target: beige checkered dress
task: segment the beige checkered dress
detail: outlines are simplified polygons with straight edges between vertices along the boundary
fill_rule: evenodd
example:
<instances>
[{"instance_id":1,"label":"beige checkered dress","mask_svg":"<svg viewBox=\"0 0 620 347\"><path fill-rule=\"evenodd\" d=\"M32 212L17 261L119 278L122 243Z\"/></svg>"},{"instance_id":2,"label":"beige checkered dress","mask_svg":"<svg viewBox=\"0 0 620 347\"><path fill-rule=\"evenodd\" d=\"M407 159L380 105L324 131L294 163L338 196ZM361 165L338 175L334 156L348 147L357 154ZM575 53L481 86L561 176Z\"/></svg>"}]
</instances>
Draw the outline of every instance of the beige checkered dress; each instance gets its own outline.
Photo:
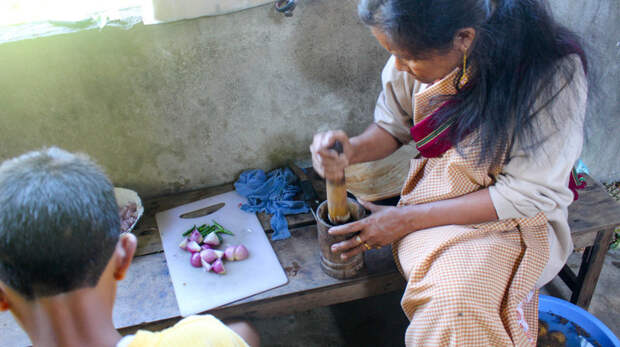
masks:
<instances>
[{"instance_id":1,"label":"beige checkered dress","mask_svg":"<svg viewBox=\"0 0 620 347\"><path fill-rule=\"evenodd\" d=\"M406 346L491 346L530 345L535 343L537 332L537 295L532 295L535 285L549 258L547 218L541 213L532 218L511 219L471 226L448 225L413 232L393 245L396 262L408 282L400 304L410 321L405 337ZM400 205L418 204L453 198L493 185L495 170L477 165L475 148L468 150L465 159L453 148L436 158L417 158L412 160L410 171L402 190ZM432 97L454 93L453 76L448 77L414 96L414 123L420 122L438 107L432 104Z\"/></svg>"}]
</instances>

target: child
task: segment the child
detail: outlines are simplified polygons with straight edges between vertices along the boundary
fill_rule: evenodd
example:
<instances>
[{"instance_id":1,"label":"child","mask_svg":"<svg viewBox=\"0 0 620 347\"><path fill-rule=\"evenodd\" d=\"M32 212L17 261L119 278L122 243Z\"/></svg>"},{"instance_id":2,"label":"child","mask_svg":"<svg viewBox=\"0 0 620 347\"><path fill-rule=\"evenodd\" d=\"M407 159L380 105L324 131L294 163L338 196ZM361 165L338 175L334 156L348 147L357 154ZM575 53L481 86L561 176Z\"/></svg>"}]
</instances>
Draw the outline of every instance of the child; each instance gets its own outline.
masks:
<instances>
[{"instance_id":1,"label":"child","mask_svg":"<svg viewBox=\"0 0 620 347\"><path fill-rule=\"evenodd\" d=\"M245 341L258 347L258 334L246 323L236 323L228 327L210 315L188 317L171 328L155 333L140 331L135 335L122 338L113 325L112 314L116 290L116 282L123 279L131 263L137 244L135 236L130 233L119 235L120 222L113 187L99 167L86 156L71 154L56 147L40 151L31 152L0 164L0 272L0 311L10 310L35 346L249 346Z\"/></svg>"}]
</instances>

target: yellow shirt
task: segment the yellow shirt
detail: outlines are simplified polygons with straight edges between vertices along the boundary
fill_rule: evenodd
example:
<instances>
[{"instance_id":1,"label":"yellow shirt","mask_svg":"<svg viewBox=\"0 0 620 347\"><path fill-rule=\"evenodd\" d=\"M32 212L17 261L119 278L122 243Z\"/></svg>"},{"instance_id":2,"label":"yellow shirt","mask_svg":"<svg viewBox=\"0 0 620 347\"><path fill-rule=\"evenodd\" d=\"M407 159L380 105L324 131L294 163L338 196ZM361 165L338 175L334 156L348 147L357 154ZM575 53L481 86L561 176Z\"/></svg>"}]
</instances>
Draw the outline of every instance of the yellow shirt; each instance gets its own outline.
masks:
<instances>
[{"instance_id":1,"label":"yellow shirt","mask_svg":"<svg viewBox=\"0 0 620 347\"><path fill-rule=\"evenodd\" d=\"M204 315L200 316L190 316L180 321L172 327L158 332L151 332L143 330L139 330L128 345L129 347L156 346L162 346L171 347L178 346L187 347L191 346L220 347L249 347L247 343L237 334L217 319L211 315Z\"/></svg>"}]
</instances>

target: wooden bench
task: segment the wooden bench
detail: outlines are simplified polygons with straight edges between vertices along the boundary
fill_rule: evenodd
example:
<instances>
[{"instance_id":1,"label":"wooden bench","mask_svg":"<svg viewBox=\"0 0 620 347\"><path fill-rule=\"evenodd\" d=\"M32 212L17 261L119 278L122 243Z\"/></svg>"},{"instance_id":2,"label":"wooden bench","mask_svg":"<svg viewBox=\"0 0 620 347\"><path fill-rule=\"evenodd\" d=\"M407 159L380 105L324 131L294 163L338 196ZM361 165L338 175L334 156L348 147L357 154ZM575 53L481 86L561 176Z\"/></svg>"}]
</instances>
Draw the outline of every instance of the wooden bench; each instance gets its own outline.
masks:
<instances>
[{"instance_id":1,"label":"wooden bench","mask_svg":"<svg viewBox=\"0 0 620 347\"><path fill-rule=\"evenodd\" d=\"M368 266L358 278L347 280L338 280L325 275L319 267L318 246L314 221L311 214L288 217L292 238L271 243L288 277L288 284L227 305L209 312L222 319L237 317L265 317L291 313L372 296L403 289L404 281L394 265L389 247L368 252L365 257ZM232 190L232 184L169 196L144 200L145 214L134 232L138 238L137 253L125 279L119 282L113 318L115 325L123 335L132 333L139 329L160 330L173 324L181 319L154 216L156 212ZM0 346L23 346L29 344L29 339L9 313L0 313ZM269 218L260 214L259 218L267 231L270 231Z\"/></svg>"},{"instance_id":2,"label":"wooden bench","mask_svg":"<svg viewBox=\"0 0 620 347\"><path fill-rule=\"evenodd\" d=\"M568 212L572 238L576 250L583 249L582 259L577 275L566 264L559 275L572 292L570 301L575 304L587 310L593 296L615 228L620 224L620 203L611 198L603 186L588 176L586 176L587 185L585 189L579 191L580 198L569 207Z\"/></svg>"},{"instance_id":3,"label":"wooden bench","mask_svg":"<svg viewBox=\"0 0 620 347\"><path fill-rule=\"evenodd\" d=\"M569 223L574 244L576 250L583 250L582 261L577 275L566 265L559 275L572 292L571 302L587 309L595 289L614 230L620 223L620 203L611 198L601 184L586 175L587 187L579 192L580 198L569 207ZM311 214L302 214L287 217L291 229L299 228L290 240L274 242L273 246L288 274L291 279L290 268L282 260L291 259L292 269L297 268L293 263L301 264L294 260L296 256L303 257L304 264L317 266L311 269L307 268L300 272L307 275L307 290L314 286L329 296L329 291L334 289L318 270L318 249L316 245L315 222ZM380 253L376 251L368 252L366 261L368 272L355 281L340 281L339 287L351 286L353 282L358 283L367 282L369 288L382 287L379 283L373 282L373 276L384 270L389 272L383 274L380 280L388 280L382 290L371 292L381 294L394 289L400 289L404 283L396 269L391 256L391 250L385 249ZM147 210L158 211L216 194L222 193L232 189L228 184L220 187L149 200L146 205ZM162 249L152 212L144 221L138 231L140 235L140 244L139 254L146 254ZM283 305L289 308L280 313L293 312L303 308L308 308L358 299L364 297L351 291L350 298L335 296L333 300L314 298L311 306L301 306L289 303ZM322 201L325 197L325 185L316 174L310 174L313 186ZM267 233L272 231L269 222L269 216L261 214L257 215ZM258 315L271 313L259 308L247 306L249 310ZM289 249L299 249L298 243L304 246L304 253L290 253ZM238 312L227 306L222 312ZM306 293L297 293L302 302ZM286 298L279 297L274 300L286 302ZM300 273L299 269L292 272Z\"/></svg>"},{"instance_id":4,"label":"wooden bench","mask_svg":"<svg viewBox=\"0 0 620 347\"><path fill-rule=\"evenodd\" d=\"M572 271L568 265L564 266L559 275L572 293L570 301L575 304L587 310L589 306L596 287L608 248L616 227L620 225L620 203L611 198L603 186L590 177L586 176L587 187L579 192L580 198L569 207L568 212L572 239L576 250L583 250L582 260L577 275ZM325 196L324 185L316 175L313 175L313 186L323 200ZM290 222L300 221L308 216L298 216ZM262 223L268 227L268 223Z\"/></svg>"},{"instance_id":5,"label":"wooden bench","mask_svg":"<svg viewBox=\"0 0 620 347\"><path fill-rule=\"evenodd\" d=\"M363 298L403 289L406 283L395 267L389 247L365 253L366 269L358 278L347 280L339 280L329 277L320 270L318 254L319 250L313 216L309 214L288 217L292 238L271 243L290 281L283 286L227 305L209 312L223 319L240 316L263 317L286 314ZM174 324L180 316L154 216L157 212L231 190L233 185L222 186L145 200L145 215L134 232L138 236L139 244L136 256L125 280L119 283L114 315L115 326L124 334L132 333L139 329L158 330ZM588 187L580 192L581 198L570 207L569 216L575 248L585 248L582 264L577 275L565 267L561 275L573 292L572 302L587 308L595 288L614 227L620 224L620 204L611 199L601 185L588 178ZM0 345L27 345L30 341L8 312L0 315ZM324 186L319 180L313 180L313 185L320 196L324 196ZM269 216L258 215L266 232L270 232Z\"/></svg>"}]
</instances>

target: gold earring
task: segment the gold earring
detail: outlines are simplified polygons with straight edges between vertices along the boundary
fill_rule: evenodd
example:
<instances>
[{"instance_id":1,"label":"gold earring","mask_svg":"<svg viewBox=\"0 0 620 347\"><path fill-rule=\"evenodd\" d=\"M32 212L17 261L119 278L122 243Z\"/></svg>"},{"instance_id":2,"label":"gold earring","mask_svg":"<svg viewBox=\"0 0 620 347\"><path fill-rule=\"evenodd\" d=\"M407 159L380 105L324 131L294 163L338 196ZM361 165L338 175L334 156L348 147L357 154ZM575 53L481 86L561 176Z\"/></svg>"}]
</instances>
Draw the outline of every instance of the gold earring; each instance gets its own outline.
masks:
<instances>
[{"instance_id":1,"label":"gold earring","mask_svg":"<svg viewBox=\"0 0 620 347\"><path fill-rule=\"evenodd\" d=\"M468 81L467 68L467 53L465 52L463 56L463 62L462 75L459 82L461 86L465 85Z\"/></svg>"}]
</instances>

